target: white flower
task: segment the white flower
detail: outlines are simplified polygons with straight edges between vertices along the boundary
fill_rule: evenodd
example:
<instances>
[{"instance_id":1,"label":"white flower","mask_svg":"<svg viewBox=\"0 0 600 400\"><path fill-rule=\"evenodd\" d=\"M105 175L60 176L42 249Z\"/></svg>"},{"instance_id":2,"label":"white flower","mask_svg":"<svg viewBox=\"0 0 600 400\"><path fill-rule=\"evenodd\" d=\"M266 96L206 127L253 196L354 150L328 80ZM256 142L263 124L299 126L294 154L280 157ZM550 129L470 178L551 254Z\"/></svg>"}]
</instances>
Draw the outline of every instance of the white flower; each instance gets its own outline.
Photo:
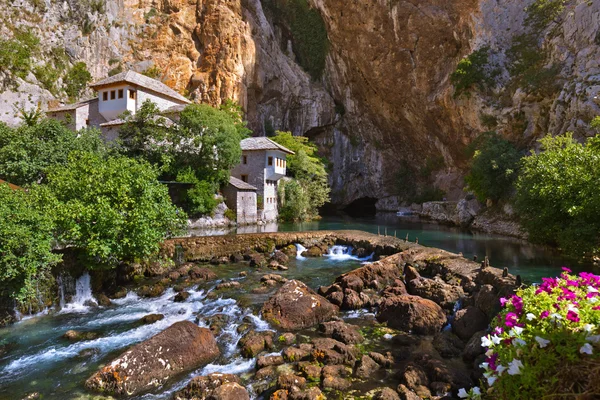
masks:
<instances>
[{"instance_id":1,"label":"white flower","mask_svg":"<svg viewBox=\"0 0 600 400\"><path fill-rule=\"evenodd\" d=\"M551 315L550 313L550 318L554 319L555 320L560 320L564 318L559 314L557 313L552 313Z\"/></svg>"},{"instance_id":2,"label":"white flower","mask_svg":"<svg viewBox=\"0 0 600 400\"><path fill-rule=\"evenodd\" d=\"M574 304L570 303L567 308L567 312L568 311L578 312L578 309Z\"/></svg>"},{"instance_id":3,"label":"white flower","mask_svg":"<svg viewBox=\"0 0 600 400\"><path fill-rule=\"evenodd\" d=\"M595 303L599 300L598 299L597 297L593 297L588 300L590 304L591 303Z\"/></svg>"},{"instance_id":4,"label":"white flower","mask_svg":"<svg viewBox=\"0 0 600 400\"><path fill-rule=\"evenodd\" d=\"M592 355L593 353L593 347L589 343L585 343L579 350L581 354L587 354Z\"/></svg>"},{"instance_id":5,"label":"white flower","mask_svg":"<svg viewBox=\"0 0 600 400\"><path fill-rule=\"evenodd\" d=\"M480 388L476 386L472 388L472 394L474 395L476 395L480 396L481 394Z\"/></svg>"},{"instance_id":6,"label":"white flower","mask_svg":"<svg viewBox=\"0 0 600 400\"><path fill-rule=\"evenodd\" d=\"M586 341L593 343L597 343L600 342L600 335L591 335L586 338Z\"/></svg>"},{"instance_id":7,"label":"white flower","mask_svg":"<svg viewBox=\"0 0 600 400\"><path fill-rule=\"evenodd\" d=\"M506 367L501 365L498 365L496 369L496 371L500 376L506 369Z\"/></svg>"},{"instance_id":8,"label":"white flower","mask_svg":"<svg viewBox=\"0 0 600 400\"><path fill-rule=\"evenodd\" d=\"M538 343L541 349L547 346L550 342L551 341L542 338L538 336L536 336L535 339Z\"/></svg>"},{"instance_id":9,"label":"white flower","mask_svg":"<svg viewBox=\"0 0 600 400\"><path fill-rule=\"evenodd\" d=\"M493 377L491 376L487 378L488 385L491 386L494 384L497 379L497 377Z\"/></svg>"},{"instance_id":10,"label":"white flower","mask_svg":"<svg viewBox=\"0 0 600 400\"><path fill-rule=\"evenodd\" d=\"M521 361L517 359L513 359L513 361L509 363L508 374L511 375L517 375L521 373L520 368L524 367Z\"/></svg>"},{"instance_id":11,"label":"white flower","mask_svg":"<svg viewBox=\"0 0 600 400\"><path fill-rule=\"evenodd\" d=\"M492 337L491 335L491 339L493 343L497 345L501 343L502 339L498 336L497 335L493 335Z\"/></svg>"},{"instance_id":12,"label":"white flower","mask_svg":"<svg viewBox=\"0 0 600 400\"><path fill-rule=\"evenodd\" d=\"M526 317L528 321L532 321L532 320L536 319L536 316L532 313L528 313L527 312Z\"/></svg>"},{"instance_id":13,"label":"white flower","mask_svg":"<svg viewBox=\"0 0 600 400\"><path fill-rule=\"evenodd\" d=\"M591 293L598 293L599 291L592 286L588 286L587 289L588 292Z\"/></svg>"},{"instance_id":14,"label":"white flower","mask_svg":"<svg viewBox=\"0 0 600 400\"><path fill-rule=\"evenodd\" d=\"M480 364L479 367L487 371L489 368L489 363L485 362L484 362Z\"/></svg>"},{"instance_id":15,"label":"white flower","mask_svg":"<svg viewBox=\"0 0 600 400\"><path fill-rule=\"evenodd\" d=\"M518 338L513 341L517 344L515 345L524 346L527 344L523 339L522 339Z\"/></svg>"},{"instance_id":16,"label":"white flower","mask_svg":"<svg viewBox=\"0 0 600 400\"><path fill-rule=\"evenodd\" d=\"M458 396L461 398L467 398L469 396L467 392L464 388L460 388L458 392Z\"/></svg>"},{"instance_id":17,"label":"white flower","mask_svg":"<svg viewBox=\"0 0 600 400\"><path fill-rule=\"evenodd\" d=\"M486 351L485 355L488 357L490 357L494 354L494 350L492 349L488 349L490 350Z\"/></svg>"},{"instance_id":18,"label":"white flower","mask_svg":"<svg viewBox=\"0 0 600 400\"><path fill-rule=\"evenodd\" d=\"M481 337L481 346L484 347L488 348L492 346L492 342L489 338L488 336Z\"/></svg>"},{"instance_id":19,"label":"white flower","mask_svg":"<svg viewBox=\"0 0 600 400\"><path fill-rule=\"evenodd\" d=\"M594 325L592 324L585 324L583 327L584 330L589 333L590 332L592 332L594 328Z\"/></svg>"},{"instance_id":20,"label":"white flower","mask_svg":"<svg viewBox=\"0 0 600 400\"><path fill-rule=\"evenodd\" d=\"M511 329L509 333L510 336L518 336L522 333L524 329L520 327L515 327Z\"/></svg>"}]
</instances>

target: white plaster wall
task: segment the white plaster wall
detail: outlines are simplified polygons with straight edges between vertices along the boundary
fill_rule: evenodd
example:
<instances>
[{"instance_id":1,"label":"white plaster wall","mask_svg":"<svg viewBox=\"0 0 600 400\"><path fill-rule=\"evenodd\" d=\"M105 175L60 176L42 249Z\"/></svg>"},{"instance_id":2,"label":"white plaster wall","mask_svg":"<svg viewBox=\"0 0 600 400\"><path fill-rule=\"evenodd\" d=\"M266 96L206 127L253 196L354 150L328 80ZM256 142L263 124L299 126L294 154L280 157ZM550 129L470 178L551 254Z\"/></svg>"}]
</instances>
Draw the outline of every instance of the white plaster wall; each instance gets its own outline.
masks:
<instances>
[{"instance_id":1,"label":"white plaster wall","mask_svg":"<svg viewBox=\"0 0 600 400\"><path fill-rule=\"evenodd\" d=\"M143 103L145 101L149 99L157 105L160 110L164 110L175 105L184 104L183 102L173 100L173 99L151 92L146 91L141 88L137 92L137 104L136 109L139 109Z\"/></svg>"},{"instance_id":2,"label":"white plaster wall","mask_svg":"<svg viewBox=\"0 0 600 400\"><path fill-rule=\"evenodd\" d=\"M99 113L108 121L114 120L116 119L127 110L131 111L135 111L135 109L128 109L128 85L121 85L117 86L113 86L109 88L99 90L98 94L99 98ZM123 89L123 98L119 99L118 96L118 90ZM110 92L115 91L115 99L111 100ZM108 100L103 100L105 92L107 92Z\"/></svg>"}]
</instances>

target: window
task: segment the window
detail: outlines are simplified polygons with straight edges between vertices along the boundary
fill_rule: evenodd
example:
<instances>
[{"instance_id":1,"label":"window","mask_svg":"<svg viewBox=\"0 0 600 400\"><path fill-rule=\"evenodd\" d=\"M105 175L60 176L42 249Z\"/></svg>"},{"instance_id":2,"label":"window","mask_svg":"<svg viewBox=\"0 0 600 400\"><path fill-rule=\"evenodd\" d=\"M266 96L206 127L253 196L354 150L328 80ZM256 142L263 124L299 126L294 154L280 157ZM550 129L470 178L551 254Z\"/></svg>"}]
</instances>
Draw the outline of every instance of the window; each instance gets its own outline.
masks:
<instances>
[{"instance_id":1,"label":"window","mask_svg":"<svg viewBox=\"0 0 600 400\"><path fill-rule=\"evenodd\" d=\"M116 92L117 91L113 90L110 92L110 96L111 100L114 100L116 97Z\"/></svg>"},{"instance_id":2,"label":"window","mask_svg":"<svg viewBox=\"0 0 600 400\"><path fill-rule=\"evenodd\" d=\"M107 101L108 99L108 92L103 92L103 101Z\"/></svg>"},{"instance_id":3,"label":"window","mask_svg":"<svg viewBox=\"0 0 600 400\"><path fill-rule=\"evenodd\" d=\"M248 181L248 175L241 175L241 179L242 181L247 183Z\"/></svg>"},{"instance_id":4,"label":"window","mask_svg":"<svg viewBox=\"0 0 600 400\"><path fill-rule=\"evenodd\" d=\"M243 164L247 164L247 157L248 156L244 155L242 157L242 162Z\"/></svg>"},{"instance_id":5,"label":"window","mask_svg":"<svg viewBox=\"0 0 600 400\"><path fill-rule=\"evenodd\" d=\"M119 89L118 92L118 98L121 99L123 98L123 89Z\"/></svg>"},{"instance_id":6,"label":"window","mask_svg":"<svg viewBox=\"0 0 600 400\"><path fill-rule=\"evenodd\" d=\"M129 98L131 99L135 99L136 97L136 91L130 89L129 92Z\"/></svg>"},{"instance_id":7,"label":"window","mask_svg":"<svg viewBox=\"0 0 600 400\"><path fill-rule=\"evenodd\" d=\"M268 166L273 166L273 157L269 156L271 157L268 157Z\"/></svg>"},{"instance_id":8,"label":"window","mask_svg":"<svg viewBox=\"0 0 600 400\"><path fill-rule=\"evenodd\" d=\"M89 126L90 124L90 123L89 119L86 119L85 122L86 126Z\"/></svg>"}]
</instances>

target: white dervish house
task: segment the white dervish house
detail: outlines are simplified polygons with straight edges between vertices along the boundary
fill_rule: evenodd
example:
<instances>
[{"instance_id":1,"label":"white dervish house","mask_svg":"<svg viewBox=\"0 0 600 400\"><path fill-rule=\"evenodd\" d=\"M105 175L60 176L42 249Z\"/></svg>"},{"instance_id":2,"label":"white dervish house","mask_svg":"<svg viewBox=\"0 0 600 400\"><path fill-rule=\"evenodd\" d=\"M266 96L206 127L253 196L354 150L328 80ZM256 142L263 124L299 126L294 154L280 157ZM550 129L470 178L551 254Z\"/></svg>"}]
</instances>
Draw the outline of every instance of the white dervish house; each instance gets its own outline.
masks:
<instances>
[{"instance_id":1,"label":"white dervish house","mask_svg":"<svg viewBox=\"0 0 600 400\"><path fill-rule=\"evenodd\" d=\"M106 141L118 139L119 130L125 122L121 117L127 111L133 116L146 100L152 100L170 121L178 121L178 115L191 101L161 82L134 71L126 71L93 83L89 86L97 92L97 97L76 103L49 109L46 113L48 117L62 121L75 131L88 127L98 127ZM231 172L230 182L223 190L228 207L236 212L238 224L251 224L259 221L275 221L278 216L277 188L280 179L286 175L286 156L294 152L265 137L254 137L241 140L242 156L240 162Z\"/></svg>"}]
</instances>

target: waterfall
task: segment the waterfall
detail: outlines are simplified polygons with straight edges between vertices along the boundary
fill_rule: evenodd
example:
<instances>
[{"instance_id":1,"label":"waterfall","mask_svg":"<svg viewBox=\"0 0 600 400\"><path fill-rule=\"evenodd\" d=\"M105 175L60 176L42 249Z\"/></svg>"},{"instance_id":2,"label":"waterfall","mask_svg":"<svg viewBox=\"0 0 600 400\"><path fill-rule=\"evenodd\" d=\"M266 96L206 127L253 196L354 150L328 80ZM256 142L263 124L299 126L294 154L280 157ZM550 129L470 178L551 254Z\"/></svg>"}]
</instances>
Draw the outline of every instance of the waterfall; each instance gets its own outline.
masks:
<instances>
[{"instance_id":1,"label":"waterfall","mask_svg":"<svg viewBox=\"0 0 600 400\"><path fill-rule=\"evenodd\" d=\"M302 253L307 250L305 247L300 244L295 244L295 246L297 250L296 255L296 259L301 260L303 260L307 258L303 256L302 257Z\"/></svg>"},{"instance_id":2,"label":"waterfall","mask_svg":"<svg viewBox=\"0 0 600 400\"><path fill-rule=\"evenodd\" d=\"M334 261L345 261L347 260L364 261L362 262L372 260L374 253L366 257L362 257L362 258L352 254L354 249L350 246L339 245L335 245L328 249L328 254L324 255Z\"/></svg>"},{"instance_id":3,"label":"waterfall","mask_svg":"<svg viewBox=\"0 0 600 400\"><path fill-rule=\"evenodd\" d=\"M77 280L75 286L75 294L70 303L63 305L65 306L61 309L66 312L83 312L88 311L89 307L98 305L96 299L93 297L91 287L91 278L88 272L86 270Z\"/></svg>"},{"instance_id":4,"label":"waterfall","mask_svg":"<svg viewBox=\"0 0 600 400\"><path fill-rule=\"evenodd\" d=\"M65 290L63 280L63 275L61 274L57 276L57 281L59 292L59 303L60 309L64 308L65 304Z\"/></svg>"}]
</instances>

